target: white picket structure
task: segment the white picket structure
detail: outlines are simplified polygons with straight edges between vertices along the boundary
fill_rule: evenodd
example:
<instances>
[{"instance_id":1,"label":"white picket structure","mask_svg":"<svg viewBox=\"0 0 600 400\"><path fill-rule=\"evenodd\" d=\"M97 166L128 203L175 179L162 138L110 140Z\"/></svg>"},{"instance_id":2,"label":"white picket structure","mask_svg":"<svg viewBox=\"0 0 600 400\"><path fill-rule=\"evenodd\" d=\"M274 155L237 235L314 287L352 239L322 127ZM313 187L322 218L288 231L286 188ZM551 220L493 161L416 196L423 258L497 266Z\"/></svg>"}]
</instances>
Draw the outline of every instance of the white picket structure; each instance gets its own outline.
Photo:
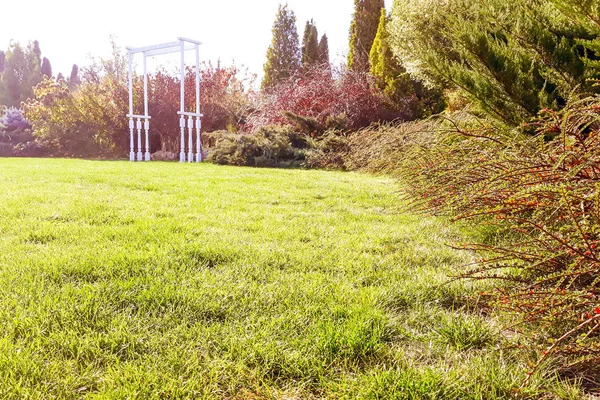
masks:
<instances>
[{"instance_id":1,"label":"white picket structure","mask_svg":"<svg viewBox=\"0 0 600 400\"><path fill-rule=\"evenodd\" d=\"M147 57L178 52L181 54L181 72L180 103L180 128L181 132L180 143L180 162L202 162L201 125L202 116L200 108L200 77L199 66L200 62L199 49L201 42L185 38L179 37L178 41L150 46L134 48L127 47L129 64L128 77L129 101L129 112L126 116L129 120L130 148L130 161L138 161L150 161L149 129L151 117L148 112L148 90ZM134 115L133 96L133 56L138 53L143 53L144 93L144 115ZM195 75L196 80L195 85L196 99L195 112L187 112L185 106L185 51L195 50ZM144 133L145 153L142 152L142 129ZM188 130L188 143L186 148L185 134L186 126ZM137 128L137 155L135 151L135 132ZM194 128L196 132L196 145L194 148ZM186 125L186 116L188 117Z\"/></svg>"}]
</instances>

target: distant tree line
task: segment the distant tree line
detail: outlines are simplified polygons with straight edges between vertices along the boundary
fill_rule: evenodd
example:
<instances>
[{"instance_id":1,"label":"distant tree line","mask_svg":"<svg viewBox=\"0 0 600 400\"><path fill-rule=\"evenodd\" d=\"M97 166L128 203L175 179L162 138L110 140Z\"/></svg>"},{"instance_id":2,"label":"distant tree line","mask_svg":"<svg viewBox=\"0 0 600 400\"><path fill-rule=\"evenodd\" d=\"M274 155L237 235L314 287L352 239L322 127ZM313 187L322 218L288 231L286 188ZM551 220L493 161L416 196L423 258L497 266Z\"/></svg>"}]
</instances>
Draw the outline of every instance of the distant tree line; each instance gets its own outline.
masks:
<instances>
[{"instance_id":1,"label":"distant tree line","mask_svg":"<svg viewBox=\"0 0 600 400\"><path fill-rule=\"evenodd\" d=\"M21 103L34 96L34 88L45 78L54 78L52 66L50 60L42 55L39 42L35 40L23 47L19 42L11 41L6 51L0 51L0 105L7 107L14 107L19 108ZM69 78L66 82L71 86L75 86L80 82L77 65L74 64ZM57 80L64 80L63 74L58 74Z\"/></svg>"},{"instance_id":2,"label":"distant tree line","mask_svg":"<svg viewBox=\"0 0 600 400\"><path fill-rule=\"evenodd\" d=\"M392 52L390 36L388 29L389 19L382 0L355 0L353 19L349 29L349 48L347 64L344 68L331 67L327 34L319 37L314 19L306 22L301 45L296 26L296 15L287 5L280 5L273 25L272 42L268 50L262 85L263 94L269 97L267 102L273 104L292 104L294 110L292 118L296 123L301 117L321 119L321 125L330 117L339 119L351 113L354 121L348 127L357 128L356 121L364 121L357 126L379 121L414 119L442 111L444 104L441 88L427 87L418 80L411 77ZM328 115L326 110L343 110L350 105L330 103L340 99L356 98L371 98L370 106L361 111L354 107L341 115ZM297 100L290 103L290 91L287 87L311 87L310 91L298 91ZM328 74L316 73L317 69L335 72L331 78L338 82L334 90L325 80ZM265 109L269 117L264 119L260 114L258 119L282 123L282 118ZM340 93L340 88L351 88L355 91L359 87L369 93ZM325 96L317 90L319 87L337 92L338 96ZM348 85L343 82L348 79L356 83L360 75L366 84ZM306 81L312 79L322 80L312 85L307 85ZM372 115L371 119L357 116L366 113ZM309 96L322 101L310 101ZM373 106L380 111L372 113Z\"/></svg>"}]
</instances>

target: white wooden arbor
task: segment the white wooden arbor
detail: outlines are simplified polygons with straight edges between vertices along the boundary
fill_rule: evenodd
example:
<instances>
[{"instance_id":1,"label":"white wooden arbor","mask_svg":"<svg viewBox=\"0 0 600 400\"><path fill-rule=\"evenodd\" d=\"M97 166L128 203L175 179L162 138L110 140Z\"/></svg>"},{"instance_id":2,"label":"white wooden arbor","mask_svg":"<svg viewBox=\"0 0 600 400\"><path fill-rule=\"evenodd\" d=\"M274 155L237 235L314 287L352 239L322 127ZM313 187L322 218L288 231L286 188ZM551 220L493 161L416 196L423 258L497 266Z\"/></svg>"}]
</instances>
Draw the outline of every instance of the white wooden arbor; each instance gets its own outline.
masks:
<instances>
[{"instance_id":1,"label":"white wooden arbor","mask_svg":"<svg viewBox=\"0 0 600 400\"><path fill-rule=\"evenodd\" d=\"M128 47L129 75L129 112L126 116L129 120L130 142L130 161L136 161L134 132L137 128L137 161L150 161L149 129L151 117L148 112L148 92L147 57L165 54L180 52L181 56L181 69L180 108L179 114L180 120L181 139L180 162L186 162L185 130L187 117L188 138L187 157L187 162L202 162L201 129L201 119L203 115L200 111L200 84L199 61L199 48L201 42L185 38L179 37L178 41L137 48ZM196 94L196 103L195 112L186 112L185 103L185 51L195 50L196 76L195 88ZM134 114L133 99L133 56L138 53L143 53L144 89L144 115ZM142 127L145 133L145 154L142 153ZM196 145L194 153L193 138L194 127L196 131Z\"/></svg>"}]
</instances>

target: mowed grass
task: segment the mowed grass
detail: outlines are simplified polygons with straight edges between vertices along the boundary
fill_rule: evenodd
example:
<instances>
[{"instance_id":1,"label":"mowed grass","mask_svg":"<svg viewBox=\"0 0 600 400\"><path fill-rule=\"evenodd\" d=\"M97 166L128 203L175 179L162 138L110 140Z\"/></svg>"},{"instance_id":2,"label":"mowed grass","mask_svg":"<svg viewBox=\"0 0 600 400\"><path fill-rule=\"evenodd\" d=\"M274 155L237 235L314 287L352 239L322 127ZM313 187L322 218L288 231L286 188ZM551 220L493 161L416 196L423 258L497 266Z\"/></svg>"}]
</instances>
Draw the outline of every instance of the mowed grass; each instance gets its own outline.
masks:
<instances>
[{"instance_id":1,"label":"mowed grass","mask_svg":"<svg viewBox=\"0 0 600 400\"><path fill-rule=\"evenodd\" d=\"M93 398L186 399L310 399L314 398L417 399L576 398L580 396L577 387L559 382L543 369L526 391L516 393L526 367L524 359L504 347L495 317L486 315L467 297L478 289L465 283L445 284L450 270L470 260L471 254L453 251L444 244L460 238L443 220L404 213L398 194L400 187L390 179L350 173L236 168L203 165L0 158L0 399Z\"/></svg>"}]
</instances>

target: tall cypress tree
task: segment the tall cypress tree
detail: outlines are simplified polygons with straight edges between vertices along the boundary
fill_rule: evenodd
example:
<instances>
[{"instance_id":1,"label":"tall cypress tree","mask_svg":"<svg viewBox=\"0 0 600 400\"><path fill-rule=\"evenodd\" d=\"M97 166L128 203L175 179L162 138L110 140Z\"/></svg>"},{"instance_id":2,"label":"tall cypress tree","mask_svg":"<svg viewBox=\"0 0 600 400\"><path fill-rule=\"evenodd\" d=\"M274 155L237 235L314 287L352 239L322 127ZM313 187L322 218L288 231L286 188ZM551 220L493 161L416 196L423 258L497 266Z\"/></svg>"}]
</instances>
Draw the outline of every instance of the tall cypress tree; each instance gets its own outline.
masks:
<instances>
[{"instance_id":1,"label":"tall cypress tree","mask_svg":"<svg viewBox=\"0 0 600 400\"><path fill-rule=\"evenodd\" d=\"M377 33L370 52L370 72L376 80L378 86L382 90L391 98L397 98L409 89L410 81L404 69L396 60L389 46L389 35L387 29L388 16L385 9L382 9Z\"/></svg>"},{"instance_id":2,"label":"tall cypress tree","mask_svg":"<svg viewBox=\"0 0 600 400\"><path fill-rule=\"evenodd\" d=\"M418 118L443 111L444 104L443 99L443 93L440 89L427 88L421 83L411 78L405 69L396 58L393 53L389 43L390 38L388 27L389 18L385 9L382 9L377 34L370 53L370 73L375 79L377 85L392 102L397 105L402 106L406 105L406 100L414 97L418 99L418 103L413 103L411 118Z\"/></svg>"},{"instance_id":3,"label":"tall cypress tree","mask_svg":"<svg viewBox=\"0 0 600 400\"><path fill-rule=\"evenodd\" d=\"M6 58L4 68L0 81L0 103L10 107L19 107L21 102L27 99L28 92L31 91L31 87L28 88L28 70L29 70L27 57L25 52L19 43L11 42L6 53Z\"/></svg>"},{"instance_id":4,"label":"tall cypress tree","mask_svg":"<svg viewBox=\"0 0 600 400\"><path fill-rule=\"evenodd\" d=\"M312 26L312 20L308 21L307 20L305 27L303 35L301 48L302 60L303 62L305 51L306 45L308 41L309 36L311 32Z\"/></svg>"},{"instance_id":5,"label":"tall cypress tree","mask_svg":"<svg viewBox=\"0 0 600 400\"><path fill-rule=\"evenodd\" d=\"M44 57L43 58L42 62L41 71L42 75L50 78L50 77L54 76L52 74L52 69L51 64L48 58Z\"/></svg>"},{"instance_id":6,"label":"tall cypress tree","mask_svg":"<svg viewBox=\"0 0 600 400\"><path fill-rule=\"evenodd\" d=\"M329 51L328 38L326 34L324 34L319 42L319 47L318 45L319 53L319 63L322 65L330 66L330 58Z\"/></svg>"},{"instance_id":7,"label":"tall cypress tree","mask_svg":"<svg viewBox=\"0 0 600 400\"><path fill-rule=\"evenodd\" d=\"M348 68L357 70L368 71L369 67L369 56L377 31L380 19L381 11L384 7L384 0L355 0L355 9L350 29L350 42L348 58Z\"/></svg>"},{"instance_id":8,"label":"tall cypress tree","mask_svg":"<svg viewBox=\"0 0 600 400\"><path fill-rule=\"evenodd\" d=\"M294 12L289 9L287 5L280 5L278 11L277 16L272 29L273 35L272 42L267 52L267 60L264 69L264 76L262 84L262 89L267 90L272 88L280 82L288 78L294 74L299 70L301 62L300 57L299 38L296 26L296 17Z\"/></svg>"},{"instance_id":9,"label":"tall cypress tree","mask_svg":"<svg viewBox=\"0 0 600 400\"><path fill-rule=\"evenodd\" d=\"M78 67L75 63L72 67L72 70L69 78L68 83L70 89L73 89L82 83L79 77L79 69Z\"/></svg>"},{"instance_id":10,"label":"tall cypress tree","mask_svg":"<svg viewBox=\"0 0 600 400\"><path fill-rule=\"evenodd\" d=\"M27 50L28 74L27 84L30 91L28 91L26 99L33 97L33 92L32 88L42 81L42 69L41 71L42 63L41 51L38 40L29 43Z\"/></svg>"},{"instance_id":11,"label":"tall cypress tree","mask_svg":"<svg viewBox=\"0 0 600 400\"><path fill-rule=\"evenodd\" d=\"M310 67L315 65L319 63L319 51L318 32L313 20L307 22L303 38L302 51L302 66L304 70L310 69Z\"/></svg>"}]
</instances>

